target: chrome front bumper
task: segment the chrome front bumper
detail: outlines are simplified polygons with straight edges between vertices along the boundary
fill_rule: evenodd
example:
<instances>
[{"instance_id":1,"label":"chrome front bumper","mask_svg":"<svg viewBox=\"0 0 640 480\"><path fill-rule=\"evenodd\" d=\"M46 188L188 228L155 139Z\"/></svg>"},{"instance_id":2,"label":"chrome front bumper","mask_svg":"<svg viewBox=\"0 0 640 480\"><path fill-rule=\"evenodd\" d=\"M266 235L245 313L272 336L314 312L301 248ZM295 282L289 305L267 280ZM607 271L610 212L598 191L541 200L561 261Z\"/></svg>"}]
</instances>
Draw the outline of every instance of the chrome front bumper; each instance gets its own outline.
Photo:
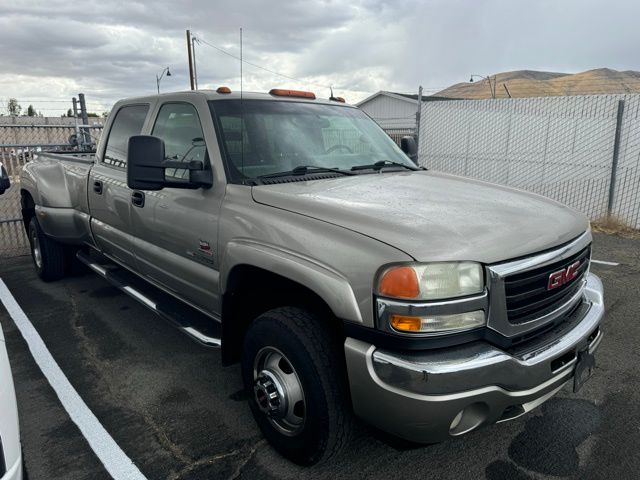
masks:
<instances>
[{"instance_id":1,"label":"chrome front bumper","mask_svg":"<svg viewBox=\"0 0 640 480\"><path fill-rule=\"evenodd\" d=\"M592 354L600 344L602 333L599 326L604 314L602 284L596 275L588 274L582 303L567 321L527 343L506 351L480 341L458 346L424 352L398 353L377 349L374 345L351 338L344 343L353 407L357 415L383 430L409 440L425 443L435 442L466 433L483 425L514 419L546 401L572 379L578 352L587 349Z\"/></svg>"}]
</instances>

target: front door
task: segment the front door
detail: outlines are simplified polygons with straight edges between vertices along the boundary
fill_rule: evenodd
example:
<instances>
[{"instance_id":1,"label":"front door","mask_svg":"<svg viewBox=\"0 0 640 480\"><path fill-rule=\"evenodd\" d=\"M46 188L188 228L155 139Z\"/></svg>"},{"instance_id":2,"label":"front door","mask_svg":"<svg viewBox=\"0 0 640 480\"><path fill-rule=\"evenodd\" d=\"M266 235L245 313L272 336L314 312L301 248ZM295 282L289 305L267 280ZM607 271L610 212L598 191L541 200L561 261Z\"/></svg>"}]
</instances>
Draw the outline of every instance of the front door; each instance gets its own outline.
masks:
<instances>
[{"instance_id":1,"label":"front door","mask_svg":"<svg viewBox=\"0 0 640 480\"><path fill-rule=\"evenodd\" d=\"M218 259L217 244L219 212L224 192L214 187L209 189L193 189L165 188L161 190L141 192L144 197L143 205L133 205L131 211L136 237L136 256L141 272L151 280L174 292L181 298L196 306L211 312L216 311L219 299L218 286ZM181 103L165 103L159 110L151 134L164 140L167 160L187 162L195 160L203 161L207 168L211 168L200 120L193 104ZM165 176L168 180L180 181L188 179L189 173L187 169L166 169Z\"/></svg>"}]
</instances>

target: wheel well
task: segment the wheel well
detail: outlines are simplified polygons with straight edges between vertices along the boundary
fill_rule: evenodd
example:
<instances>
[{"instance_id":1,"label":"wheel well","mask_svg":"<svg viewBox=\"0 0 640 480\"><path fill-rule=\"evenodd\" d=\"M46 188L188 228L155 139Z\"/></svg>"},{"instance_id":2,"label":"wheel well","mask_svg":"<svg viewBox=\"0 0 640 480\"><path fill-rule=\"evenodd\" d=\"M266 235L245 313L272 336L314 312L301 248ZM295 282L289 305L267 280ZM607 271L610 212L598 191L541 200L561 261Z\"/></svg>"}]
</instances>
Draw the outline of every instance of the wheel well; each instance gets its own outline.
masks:
<instances>
[{"instance_id":1,"label":"wheel well","mask_svg":"<svg viewBox=\"0 0 640 480\"><path fill-rule=\"evenodd\" d=\"M230 364L237 362L241 358L244 335L253 320L263 313L274 308L288 306L303 308L315 314L324 321L332 336L341 343L344 341L343 322L335 316L326 302L318 295L310 289L290 279L258 267L247 265L240 265L233 268L229 274L227 284L227 288L222 300L222 355L223 363Z\"/></svg>"},{"instance_id":2,"label":"wheel well","mask_svg":"<svg viewBox=\"0 0 640 480\"><path fill-rule=\"evenodd\" d=\"M25 228L27 231L32 217L35 216L35 203L30 193L25 190L21 190L21 208L22 216Z\"/></svg>"}]
</instances>

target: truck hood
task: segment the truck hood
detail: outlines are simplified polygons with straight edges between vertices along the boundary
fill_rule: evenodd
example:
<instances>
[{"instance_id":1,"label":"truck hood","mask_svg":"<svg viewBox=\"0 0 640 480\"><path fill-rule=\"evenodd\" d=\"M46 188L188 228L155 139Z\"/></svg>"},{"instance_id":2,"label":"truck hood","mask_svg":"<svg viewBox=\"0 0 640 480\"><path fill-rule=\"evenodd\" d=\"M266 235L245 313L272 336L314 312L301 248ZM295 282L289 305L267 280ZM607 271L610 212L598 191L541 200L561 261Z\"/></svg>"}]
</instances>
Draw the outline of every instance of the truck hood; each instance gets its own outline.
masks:
<instances>
[{"instance_id":1,"label":"truck hood","mask_svg":"<svg viewBox=\"0 0 640 480\"><path fill-rule=\"evenodd\" d=\"M369 174L331 179L258 186L252 188L253 199L258 203L294 212L347 228L400 249L418 261L470 260L486 263L493 263L531 254L568 242L587 230L589 224L585 216L554 201L538 195L480 181L430 171Z\"/></svg>"}]
</instances>

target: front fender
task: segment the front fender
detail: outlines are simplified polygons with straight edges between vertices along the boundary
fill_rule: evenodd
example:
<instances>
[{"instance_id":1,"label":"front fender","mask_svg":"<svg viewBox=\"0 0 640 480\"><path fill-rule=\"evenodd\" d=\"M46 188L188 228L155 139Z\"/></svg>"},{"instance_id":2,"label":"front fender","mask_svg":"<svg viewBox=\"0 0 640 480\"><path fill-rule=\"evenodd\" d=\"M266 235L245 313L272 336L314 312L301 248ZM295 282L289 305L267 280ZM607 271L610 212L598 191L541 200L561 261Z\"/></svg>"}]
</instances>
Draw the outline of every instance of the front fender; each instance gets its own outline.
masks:
<instances>
[{"instance_id":1,"label":"front fender","mask_svg":"<svg viewBox=\"0 0 640 480\"><path fill-rule=\"evenodd\" d=\"M278 246L247 239L237 239L227 243L220 269L221 285L221 292L225 293L227 289L227 280L233 267L240 265L248 265L274 272L311 290L321 297L337 317L345 320L359 323L363 322L362 315L353 291L347 279L339 272L327 265L316 260Z\"/></svg>"}]
</instances>

